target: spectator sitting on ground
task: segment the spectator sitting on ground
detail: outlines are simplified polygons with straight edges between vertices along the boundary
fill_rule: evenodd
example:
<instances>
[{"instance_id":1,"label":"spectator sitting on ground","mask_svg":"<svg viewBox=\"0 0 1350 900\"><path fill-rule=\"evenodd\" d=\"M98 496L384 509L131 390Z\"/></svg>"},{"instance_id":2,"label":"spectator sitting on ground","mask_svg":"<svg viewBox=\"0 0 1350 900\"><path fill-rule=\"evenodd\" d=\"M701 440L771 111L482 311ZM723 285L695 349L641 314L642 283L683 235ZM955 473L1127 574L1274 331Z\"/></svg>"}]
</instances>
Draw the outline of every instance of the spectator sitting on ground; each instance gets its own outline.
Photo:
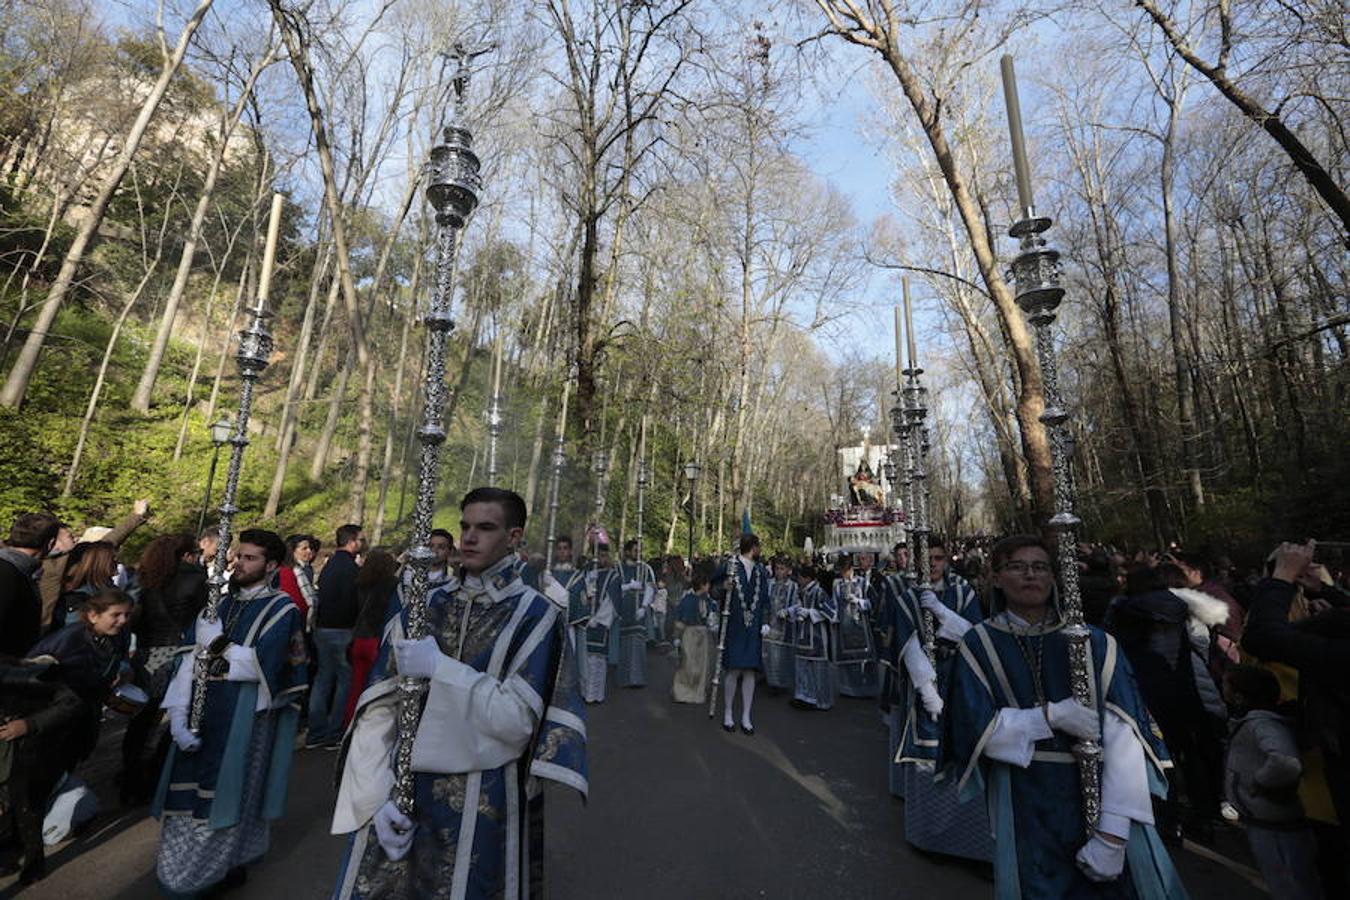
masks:
<instances>
[{"instance_id":1,"label":"spectator sitting on ground","mask_svg":"<svg viewBox=\"0 0 1350 900\"><path fill-rule=\"evenodd\" d=\"M37 580L44 559L56 545L60 534L66 527L57 519L48 513L27 513L19 516L11 527L6 546L0 546L0 654L18 657L24 655L41 634L42 607Z\"/></svg>"}]
</instances>

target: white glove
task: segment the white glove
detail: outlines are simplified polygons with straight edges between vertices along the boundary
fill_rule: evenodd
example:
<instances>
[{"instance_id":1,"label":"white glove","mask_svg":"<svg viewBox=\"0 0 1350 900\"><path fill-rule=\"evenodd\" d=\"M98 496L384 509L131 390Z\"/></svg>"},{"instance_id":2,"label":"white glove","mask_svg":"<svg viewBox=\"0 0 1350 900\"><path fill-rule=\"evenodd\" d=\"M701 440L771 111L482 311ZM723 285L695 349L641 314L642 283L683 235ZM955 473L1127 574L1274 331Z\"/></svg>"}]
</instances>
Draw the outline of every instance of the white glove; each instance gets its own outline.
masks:
<instances>
[{"instance_id":1,"label":"white glove","mask_svg":"<svg viewBox=\"0 0 1350 900\"><path fill-rule=\"evenodd\" d=\"M708 629L719 630L720 622L717 613L709 613L706 621Z\"/></svg>"},{"instance_id":2,"label":"white glove","mask_svg":"<svg viewBox=\"0 0 1350 900\"><path fill-rule=\"evenodd\" d=\"M761 625L760 633L762 637L766 637L770 634L771 630L770 626L767 624Z\"/></svg>"},{"instance_id":3,"label":"white glove","mask_svg":"<svg viewBox=\"0 0 1350 900\"><path fill-rule=\"evenodd\" d=\"M937 720L942 713L944 707L942 699L937 690L935 681L926 681L915 686L925 711L932 719Z\"/></svg>"},{"instance_id":4,"label":"white glove","mask_svg":"<svg viewBox=\"0 0 1350 900\"><path fill-rule=\"evenodd\" d=\"M812 609L808 611L810 619L813 623L819 623L825 619L824 613L819 610Z\"/></svg>"},{"instance_id":5,"label":"white glove","mask_svg":"<svg viewBox=\"0 0 1350 900\"><path fill-rule=\"evenodd\" d=\"M1079 703L1074 698L1070 697L1065 699L1047 704L1045 708L1047 719L1051 727L1083 740L1099 740L1101 735L1099 716L1097 712Z\"/></svg>"},{"instance_id":6,"label":"white glove","mask_svg":"<svg viewBox=\"0 0 1350 900\"><path fill-rule=\"evenodd\" d=\"M1077 851L1076 860L1078 867L1086 877L1095 882L1104 882L1113 881L1121 875L1124 866L1127 846L1124 841L1113 841L1103 837L1100 833L1096 833Z\"/></svg>"},{"instance_id":7,"label":"white glove","mask_svg":"<svg viewBox=\"0 0 1350 900\"><path fill-rule=\"evenodd\" d=\"M939 625L935 637L959 643L971 626L969 622L940 601L936 594L930 591L923 591L919 598L920 606L933 614Z\"/></svg>"},{"instance_id":8,"label":"white glove","mask_svg":"<svg viewBox=\"0 0 1350 900\"><path fill-rule=\"evenodd\" d=\"M673 640L672 645L675 651L677 652L682 648L682 644L681 639L677 638Z\"/></svg>"},{"instance_id":9,"label":"white glove","mask_svg":"<svg viewBox=\"0 0 1350 900\"><path fill-rule=\"evenodd\" d=\"M255 657L253 651L240 645L231 643L227 647L223 655L229 663L229 669L225 680L237 682L259 682L260 678L255 663Z\"/></svg>"},{"instance_id":10,"label":"white glove","mask_svg":"<svg viewBox=\"0 0 1350 900\"><path fill-rule=\"evenodd\" d=\"M200 749L202 743L200 737L192 733L188 727L186 709L176 707L169 710L171 735L175 743L182 752L194 752Z\"/></svg>"},{"instance_id":11,"label":"white glove","mask_svg":"<svg viewBox=\"0 0 1350 900\"><path fill-rule=\"evenodd\" d=\"M788 619L790 616L790 610L784 609L779 609L776 615L780 619Z\"/></svg>"},{"instance_id":12,"label":"white glove","mask_svg":"<svg viewBox=\"0 0 1350 900\"><path fill-rule=\"evenodd\" d=\"M427 636L417 640L396 639L393 644L396 667L400 675L415 678L431 679L443 657L435 638Z\"/></svg>"},{"instance_id":13,"label":"white glove","mask_svg":"<svg viewBox=\"0 0 1350 900\"><path fill-rule=\"evenodd\" d=\"M633 580L622 585L622 590L625 592L642 590L642 586L641 582L637 580Z\"/></svg>"},{"instance_id":14,"label":"white glove","mask_svg":"<svg viewBox=\"0 0 1350 900\"><path fill-rule=\"evenodd\" d=\"M407 854L411 847L415 830L413 822L399 811L394 801L389 800L374 814L373 821L378 841L390 861L399 861Z\"/></svg>"},{"instance_id":15,"label":"white glove","mask_svg":"<svg viewBox=\"0 0 1350 900\"><path fill-rule=\"evenodd\" d=\"M223 634L223 627L219 619L213 622L209 622L203 619L199 619L196 624L196 643L200 646L205 647L210 645L212 641Z\"/></svg>"}]
</instances>

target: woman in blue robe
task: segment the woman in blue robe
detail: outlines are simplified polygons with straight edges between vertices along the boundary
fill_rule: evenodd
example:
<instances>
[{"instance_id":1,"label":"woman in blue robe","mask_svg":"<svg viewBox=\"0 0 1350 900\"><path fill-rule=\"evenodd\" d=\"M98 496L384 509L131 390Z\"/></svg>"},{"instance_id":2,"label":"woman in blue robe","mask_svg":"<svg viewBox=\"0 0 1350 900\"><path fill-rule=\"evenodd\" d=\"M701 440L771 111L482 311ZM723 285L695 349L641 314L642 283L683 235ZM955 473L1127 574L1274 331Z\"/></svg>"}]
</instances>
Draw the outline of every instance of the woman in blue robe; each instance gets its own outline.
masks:
<instances>
[{"instance_id":1,"label":"woman in blue robe","mask_svg":"<svg viewBox=\"0 0 1350 900\"><path fill-rule=\"evenodd\" d=\"M995 615L970 629L961 642L944 710L945 737L940 751L945 776L954 778L963 802L985 795L994 836L997 899L1136 898L1155 900L1185 898L1185 892L1154 827L1150 794L1164 794L1165 748L1142 701L1130 667L1110 636L1090 627L1091 705L1085 707L1072 698L1068 638L1055 605L1054 579L1048 550L1036 537L1022 536L1002 540L992 551ZM1072 751L1075 741L1100 737L1102 743L1101 816L1092 830L1085 823L1078 765Z\"/></svg>"}]
</instances>

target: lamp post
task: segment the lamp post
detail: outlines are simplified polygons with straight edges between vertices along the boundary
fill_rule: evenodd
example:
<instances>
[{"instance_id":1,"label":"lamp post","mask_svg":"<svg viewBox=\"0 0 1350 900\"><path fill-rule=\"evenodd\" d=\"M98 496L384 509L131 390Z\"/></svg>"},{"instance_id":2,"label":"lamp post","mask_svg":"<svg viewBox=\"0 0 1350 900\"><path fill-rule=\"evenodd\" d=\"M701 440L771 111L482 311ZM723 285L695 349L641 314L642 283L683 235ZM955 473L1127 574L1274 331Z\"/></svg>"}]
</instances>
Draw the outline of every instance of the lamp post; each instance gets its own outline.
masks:
<instances>
[{"instance_id":1,"label":"lamp post","mask_svg":"<svg viewBox=\"0 0 1350 900\"><path fill-rule=\"evenodd\" d=\"M689 485L688 546L688 560L691 573L693 566L693 551L694 543L693 533L694 529L695 493L695 487L701 471L701 466L695 461L691 460L684 465L685 476Z\"/></svg>"},{"instance_id":2,"label":"lamp post","mask_svg":"<svg viewBox=\"0 0 1350 900\"><path fill-rule=\"evenodd\" d=\"M222 446L229 442L233 425L226 416L222 415L220 419L210 425L209 430L214 449L209 467L205 493L200 512L196 530L199 537L202 531L213 488L214 479Z\"/></svg>"}]
</instances>

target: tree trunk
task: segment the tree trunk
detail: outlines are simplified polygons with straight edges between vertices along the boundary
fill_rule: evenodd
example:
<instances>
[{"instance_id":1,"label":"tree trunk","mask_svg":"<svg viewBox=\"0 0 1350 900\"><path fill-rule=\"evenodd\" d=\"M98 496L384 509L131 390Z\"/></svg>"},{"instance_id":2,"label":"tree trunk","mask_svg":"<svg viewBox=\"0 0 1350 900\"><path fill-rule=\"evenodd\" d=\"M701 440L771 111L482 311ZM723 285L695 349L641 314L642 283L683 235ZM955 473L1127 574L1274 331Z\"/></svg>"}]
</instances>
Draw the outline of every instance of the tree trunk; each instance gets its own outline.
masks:
<instances>
[{"instance_id":1,"label":"tree trunk","mask_svg":"<svg viewBox=\"0 0 1350 900\"><path fill-rule=\"evenodd\" d=\"M197 341L193 361L184 395L183 406L172 460L176 462L181 458L197 382L200 372L208 337L211 333L211 323L221 280L238 234L236 230L227 246L217 271L203 311L201 340ZM251 260L251 256L246 258L236 291L235 310L242 301L242 289Z\"/></svg>"},{"instance_id":2,"label":"tree trunk","mask_svg":"<svg viewBox=\"0 0 1350 900\"><path fill-rule=\"evenodd\" d=\"M269 0L274 17L286 45L306 102L323 180L325 201L328 210L342 296L348 319L356 364L364 373L371 364L359 300L350 266L350 253L337 185L335 168L323 116L309 63L308 41L303 23L293 20L276 0ZM360 398L361 445L364 449L367 465L369 460L369 429L373 427L373 376L367 372ZM352 486L352 508L364 510L365 472L359 468ZM312 477L316 467L322 472L322 456L317 456L311 469ZM340 397L342 392L336 390L334 395Z\"/></svg>"},{"instance_id":3,"label":"tree trunk","mask_svg":"<svg viewBox=\"0 0 1350 900\"><path fill-rule=\"evenodd\" d=\"M325 424L314 450L308 475L311 481L317 481L322 477L337 427L348 381L353 367L353 359L349 356L344 359L340 367L338 376L333 385Z\"/></svg>"},{"instance_id":4,"label":"tree trunk","mask_svg":"<svg viewBox=\"0 0 1350 900\"><path fill-rule=\"evenodd\" d=\"M22 404L29 383L36 368L37 360L62 303L73 286L76 274L114 196L127 172L153 117L184 57L191 41L214 1L200 0L186 23L170 56L162 62L160 74L145 100L110 171L100 187L65 256L57 276L50 287L40 312L0 393L0 405L16 408Z\"/></svg>"},{"instance_id":5,"label":"tree trunk","mask_svg":"<svg viewBox=\"0 0 1350 900\"><path fill-rule=\"evenodd\" d=\"M256 80L273 59L274 51L270 49L264 59L254 66L228 119L221 121L217 145L210 161L198 201L194 209L174 280L167 297L159 326L139 382L131 401L131 408L138 412L148 413L154 386L173 328L180 303L188 283L203 225L210 206L217 180L234 132L246 108Z\"/></svg>"},{"instance_id":6,"label":"tree trunk","mask_svg":"<svg viewBox=\"0 0 1350 900\"><path fill-rule=\"evenodd\" d=\"M1176 398L1181 439L1182 468L1192 508L1197 510L1205 508L1205 497L1198 462L1197 439L1190 364L1187 356L1181 277L1178 263L1177 232L1174 191L1175 138L1180 111L1181 96L1169 100L1169 120L1162 142L1162 153L1159 173L1163 208L1165 256L1168 279L1167 296L1170 337L1173 354Z\"/></svg>"}]
</instances>

